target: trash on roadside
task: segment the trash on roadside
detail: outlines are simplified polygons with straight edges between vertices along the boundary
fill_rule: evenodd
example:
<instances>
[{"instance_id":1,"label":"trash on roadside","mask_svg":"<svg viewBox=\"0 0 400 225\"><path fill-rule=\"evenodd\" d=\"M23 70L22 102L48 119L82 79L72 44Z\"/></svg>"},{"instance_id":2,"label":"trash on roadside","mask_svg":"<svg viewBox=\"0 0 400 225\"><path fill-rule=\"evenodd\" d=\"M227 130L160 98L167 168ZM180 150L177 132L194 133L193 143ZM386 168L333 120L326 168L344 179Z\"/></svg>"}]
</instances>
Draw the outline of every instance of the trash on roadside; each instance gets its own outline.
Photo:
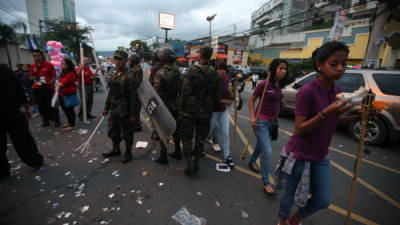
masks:
<instances>
[{"instance_id":1,"label":"trash on roadside","mask_svg":"<svg viewBox=\"0 0 400 225\"><path fill-rule=\"evenodd\" d=\"M64 197L64 194L61 194L57 197L61 198Z\"/></svg>"},{"instance_id":2,"label":"trash on roadside","mask_svg":"<svg viewBox=\"0 0 400 225\"><path fill-rule=\"evenodd\" d=\"M242 209L241 214L242 218L248 218L248 213L247 213L243 210Z\"/></svg>"},{"instance_id":3,"label":"trash on roadside","mask_svg":"<svg viewBox=\"0 0 400 225\"><path fill-rule=\"evenodd\" d=\"M159 186L163 186L165 184L161 182L160 181Z\"/></svg>"},{"instance_id":4,"label":"trash on roadside","mask_svg":"<svg viewBox=\"0 0 400 225\"><path fill-rule=\"evenodd\" d=\"M83 213L89 210L89 206L84 206L80 208L81 213Z\"/></svg>"},{"instance_id":5,"label":"trash on roadside","mask_svg":"<svg viewBox=\"0 0 400 225\"><path fill-rule=\"evenodd\" d=\"M55 202L57 203L53 203L53 209L57 208L59 205L59 203Z\"/></svg>"},{"instance_id":6,"label":"trash on roadside","mask_svg":"<svg viewBox=\"0 0 400 225\"><path fill-rule=\"evenodd\" d=\"M148 142L142 141L137 141L136 146L135 145L136 149L143 149L147 147L148 146Z\"/></svg>"},{"instance_id":7,"label":"trash on roadside","mask_svg":"<svg viewBox=\"0 0 400 225\"><path fill-rule=\"evenodd\" d=\"M80 135L83 135L88 133L88 130L86 129L79 129L78 132Z\"/></svg>"},{"instance_id":8,"label":"trash on roadside","mask_svg":"<svg viewBox=\"0 0 400 225\"><path fill-rule=\"evenodd\" d=\"M119 177L119 173L118 172L120 171L116 170L114 172L113 170L112 176Z\"/></svg>"},{"instance_id":9,"label":"trash on roadside","mask_svg":"<svg viewBox=\"0 0 400 225\"><path fill-rule=\"evenodd\" d=\"M56 214L57 218L59 218L59 219L63 217L65 213L66 212L62 212L58 214Z\"/></svg>"},{"instance_id":10,"label":"trash on roadside","mask_svg":"<svg viewBox=\"0 0 400 225\"><path fill-rule=\"evenodd\" d=\"M217 200L216 202L216 206L219 207L220 205L220 204Z\"/></svg>"},{"instance_id":11,"label":"trash on roadside","mask_svg":"<svg viewBox=\"0 0 400 225\"><path fill-rule=\"evenodd\" d=\"M109 208L108 210L108 207L106 207L102 209L103 211L104 212L108 212Z\"/></svg>"},{"instance_id":12,"label":"trash on roadside","mask_svg":"<svg viewBox=\"0 0 400 225\"><path fill-rule=\"evenodd\" d=\"M109 160L108 158L106 159L104 159L101 163L103 164L110 161Z\"/></svg>"},{"instance_id":13,"label":"trash on roadside","mask_svg":"<svg viewBox=\"0 0 400 225\"><path fill-rule=\"evenodd\" d=\"M230 172L230 168L227 164L223 163L217 163L216 166L216 170L222 172Z\"/></svg>"},{"instance_id":14,"label":"trash on roadside","mask_svg":"<svg viewBox=\"0 0 400 225\"><path fill-rule=\"evenodd\" d=\"M147 214L150 214L151 213L151 209L149 209L148 211L147 209Z\"/></svg>"},{"instance_id":15,"label":"trash on roadside","mask_svg":"<svg viewBox=\"0 0 400 225\"><path fill-rule=\"evenodd\" d=\"M206 225L206 219L202 217L196 217L196 216L189 213L186 207L182 207L181 209L174 214L171 218L175 220L177 222L182 225Z\"/></svg>"},{"instance_id":16,"label":"trash on roadside","mask_svg":"<svg viewBox=\"0 0 400 225\"><path fill-rule=\"evenodd\" d=\"M146 176L148 174L147 171L143 171L142 174L144 176Z\"/></svg>"},{"instance_id":17,"label":"trash on roadside","mask_svg":"<svg viewBox=\"0 0 400 225\"><path fill-rule=\"evenodd\" d=\"M64 216L64 218L67 218L71 216L73 214L70 212L66 212Z\"/></svg>"},{"instance_id":18,"label":"trash on roadside","mask_svg":"<svg viewBox=\"0 0 400 225\"><path fill-rule=\"evenodd\" d=\"M112 198L116 195L113 193L111 194L107 197Z\"/></svg>"},{"instance_id":19,"label":"trash on roadside","mask_svg":"<svg viewBox=\"0 0 400 225\"><path fill-rule=\"evenodd\" d=\"M47 223L50 224L54 223L56 220L54 217L50 217L50 219L49 217Z\"/></svg>"},{"instance_id":20,"label":"trash on roadside","mask_svg":"<svg viewBox=\"0 0 400 225\"><path fill-rule=\"evenodd\" d=\"M202 193L201 192L197 192L195 193L199 196L202 196Z\"/></svg>"},{"instance_id":21,"label":"trash on roadside","mask_svg":"<svg viewBox=\"0 0 400 225\"><path fill-rule=\"evenodd\" d=\"M72 173L70 172L72 171L69 171L67 172L63 175L67 176Z\"/></svg>"}]
</instances>

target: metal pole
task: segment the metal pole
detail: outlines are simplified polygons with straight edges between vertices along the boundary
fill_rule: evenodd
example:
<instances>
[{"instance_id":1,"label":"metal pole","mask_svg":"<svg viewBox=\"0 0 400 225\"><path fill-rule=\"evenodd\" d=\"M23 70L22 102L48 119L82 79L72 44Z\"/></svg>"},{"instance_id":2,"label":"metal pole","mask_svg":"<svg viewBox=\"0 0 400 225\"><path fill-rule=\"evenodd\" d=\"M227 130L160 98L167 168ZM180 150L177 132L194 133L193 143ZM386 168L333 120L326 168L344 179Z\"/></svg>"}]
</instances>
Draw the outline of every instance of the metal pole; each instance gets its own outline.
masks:
<instances>
[{"instance_id":1,"label":"metal pole","mask_svg":"<svg viewBox=\"0 0 400 225\"><path fill-rule=\"evenodd\" d=\"M211 47L211 21L213 20L209 20L209 43Z\"/></svg>"},{"instance_id":2,"label":"metal pole","mask_svg":"<svg viewBox=\"0 0 400 225\"><path fill-rule=\"evenodd\" d=\"M168 29L164 29L165 31L165 43L169 42L168 41Z\"/></svg>"},{"instance_id":3,"label":"metal pole","mask_svg":"<svg viewBox=\"0 0 400 225\"><path fill-rule=\"evenodd\" d=\"M84 55L83 50L82 41L80 41L80 49L81 67L81 89L82 97L81 95L82 103L81 101L83 112L83 121L84 123L88 123L87 119L86 98L85 89L84 74L84 70L83 59Z\"/></svg>"}]
</instances>

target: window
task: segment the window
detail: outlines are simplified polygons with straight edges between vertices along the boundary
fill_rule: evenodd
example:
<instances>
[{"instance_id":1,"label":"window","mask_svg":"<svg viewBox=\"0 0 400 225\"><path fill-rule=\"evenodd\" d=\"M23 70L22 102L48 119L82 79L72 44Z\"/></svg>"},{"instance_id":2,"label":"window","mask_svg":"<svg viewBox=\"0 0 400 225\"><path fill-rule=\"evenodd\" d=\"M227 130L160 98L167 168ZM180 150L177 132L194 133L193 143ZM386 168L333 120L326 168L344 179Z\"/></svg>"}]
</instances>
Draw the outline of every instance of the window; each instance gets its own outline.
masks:
<instances>
[{"instance_id":1,"label":"window","mask_svg":"<svg viewBox=\"0 0 400 225\"><path fill-rule=\"evenodd\" d=\"M307 77L300 81L301 82L296 83L296 88L300 88L311 81L315 79L316 75L317 74L312 74L314 75L311 75Z\"/></svg>"},{"instance_id":2,"label":"window","mask_svg":"<svg viewBox=\"0 0 400 225\"><path fill-rule=\"evenodd\" d=\"M400 74L373 74L373 77L379 88L384 94L391 95L400 96Z\"/></svg>"},{"instance_id":3,"label":"window","mask_svg":"<svg viewBox=\"0 0 400 225\"><path fill-rule=\"evenodd\" d=\"M361 86L365 86L364 80L362 74L356 73L345 73L341 78L340 80L336 81L336 84L340 86L343 92L350 93L354 92L354 91L359 89Z\"/></svg>"}]
</instances>

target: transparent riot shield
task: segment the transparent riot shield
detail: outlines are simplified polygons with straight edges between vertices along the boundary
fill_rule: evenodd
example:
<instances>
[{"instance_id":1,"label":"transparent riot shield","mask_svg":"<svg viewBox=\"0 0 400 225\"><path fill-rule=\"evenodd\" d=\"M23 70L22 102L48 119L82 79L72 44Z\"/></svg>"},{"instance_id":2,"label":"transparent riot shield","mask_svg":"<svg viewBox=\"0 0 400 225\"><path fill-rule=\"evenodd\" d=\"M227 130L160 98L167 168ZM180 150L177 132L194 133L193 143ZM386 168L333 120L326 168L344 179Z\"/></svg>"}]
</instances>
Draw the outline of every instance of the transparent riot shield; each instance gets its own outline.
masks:
<instances>
[{"instance_id":1,"label":"transparent riot shield","mask_svg":"<svg viewBox=\"0 0 400 225\"><path fill-rule=\"evenodd\" d=\"M176 127L176 122L174 118L149 81L145 73L143 73L143 79L137 91L142 105L150 119L156 130L160 138L166 146L173 140L173 135L175 131Z\"/></svg>"}]
</instances>

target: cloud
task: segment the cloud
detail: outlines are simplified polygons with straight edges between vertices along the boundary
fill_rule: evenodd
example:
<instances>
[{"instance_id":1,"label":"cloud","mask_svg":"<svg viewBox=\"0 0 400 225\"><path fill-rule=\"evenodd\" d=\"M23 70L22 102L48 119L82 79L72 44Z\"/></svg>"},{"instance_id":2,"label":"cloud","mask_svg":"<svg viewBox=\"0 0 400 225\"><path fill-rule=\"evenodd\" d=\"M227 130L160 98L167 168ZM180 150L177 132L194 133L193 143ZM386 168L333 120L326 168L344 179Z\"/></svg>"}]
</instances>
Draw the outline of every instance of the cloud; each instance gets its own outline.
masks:
<instances>
[{"instance_id":1,"label":"cloud","mask_svg":"<svg viewBox=\"0 0 400 225\"><path fill-rule=\"evenodd\" d=\"M217 13L217 15L212 22L212 34L223 35L231 34L236 24L236 32L250 29L250 16L252 12L260 7L267 0L254 0L250 1L234 0L221 0L217 1L207 0L115 0L75 0L77 20L80 24L89 26L94 29L93 36L97 48L101 50L113 50L120 46L128 46L131 40L140 39L148 39L157 35L163 39L165 35L164 30L160 29L158 25L158 12L165 12L175 14L175 29L168 31L168 38L190 40L197 38L208 36L209 24L206 20L207 16ZM25 0L5 0L5 4L9 3L9 7L17 11L25 11ZM1 18L3 21L3 14Z\"/></svg>"}]
</instances>

